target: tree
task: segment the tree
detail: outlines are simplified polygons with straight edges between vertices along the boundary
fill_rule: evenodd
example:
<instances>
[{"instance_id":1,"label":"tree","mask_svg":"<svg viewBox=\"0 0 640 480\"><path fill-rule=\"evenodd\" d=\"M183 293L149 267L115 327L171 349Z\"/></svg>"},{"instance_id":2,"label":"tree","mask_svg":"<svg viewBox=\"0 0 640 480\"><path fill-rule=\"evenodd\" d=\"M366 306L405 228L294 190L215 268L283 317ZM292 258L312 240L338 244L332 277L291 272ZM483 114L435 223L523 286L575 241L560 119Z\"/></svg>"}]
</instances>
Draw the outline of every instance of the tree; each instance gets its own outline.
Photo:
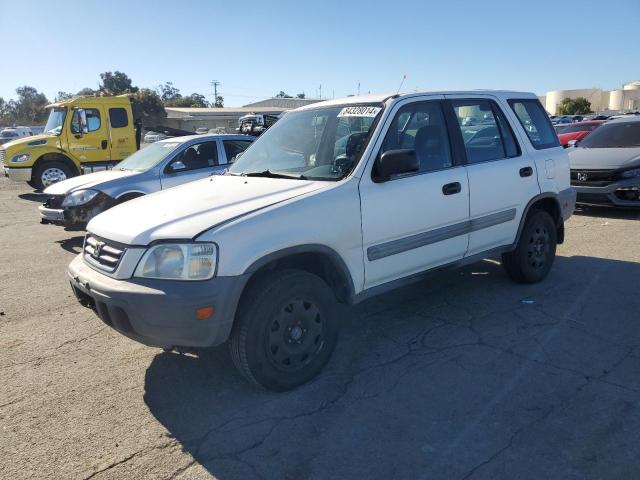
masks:
<instances>
[{"instance_id":1,"label":"tree","mask_svg":"<svg viewBox=\"0 0 640 480\"><path fill-rule=\"evenodd\" d=\"M582 97L578 97L576 98L567 98L563 99L557 109L557 115L578 115L591 113L591 104L586 98Z\"/></svg>"},{"instance_id":2,"label":"tree","mask_svg":"<svg viewBox=\"0 0 640 480\"><path fill-rule=\"evenodd\" d=\"M182 97L178 88L174 87L172 82L165 82L165 84L158 86L157 90L163 102L166 104L171 101L178 99Z\"/></svg>"},{"instance_id":3,"label":"tree","mask_svg":"<svg viewBox=\"0 0 640 480\"><path fill-rule=\"evenodd\" d=\"M109 96L114 95L118 95L126 93L134 93L138 91L138 87L132 86L132 81L124 72L117 71L113 72L105 72L100 74L101 82L99 89L102 94Z\"/></svg>"},{"instance_id":4,"label":"tree","mask_svg":"<svg viewBox=\"0 0 640 480\"><path fill-rule=\"evenodd\" d=\"M77 92L77 94L75 95L82 96L93 96L98 92L90 88L86 87Z\"/></svg>"},{"instance_id":5,"label":"tree","mask_svg":"<svg viewBox=\"0 0 640 480\"><path fill-rule=\"evenodd\" d=\"M167 102L165 102L165 105L170 107L187 108L205 108L209 107L209 103L206 100L205 96L197 93L193 93L188 96L181 96Z\"/></svg>"},{"instance_id":6,"label":"tree","mask_svg":"<svg viewBox=\"0 0 640 480\"><path fill-rule=\"evenodd\" d=\"M305 93L303 91L302 93L298 93L296 96L296 98L301 99L305 99L306 97Z\"/></svg>"},{"instance_id":7,"label":"tree","mask_svg":"<svg viewBox=\"0 0 640 480\"><path fill-rule=\"evenodd\" d=\"M30 125L41 123L46 119L46 106L49 102L45 95L39 92L34 87L26 86L16 88L16 93L18 94L18 98L15 103L15 121L19 123L24 123Z\"/></svg>"},{"instance_id":8,"label":"tree","mask_svg":"<svg viewBox=\"0 0 640 480\"><path fill-rule=\"evenodd\" d=\"M58 91L54 101L57 102L64 100L69 99L73 97L73 94L66 92L62 91Z\"/></svg>"},{"instance_id":9,"label":"tree","mask_svg":"<svg viewBox=\"0 0 640 480\"><path fill-rule=\"evenodd\" d=\"M212 106L215 107L220 108L224 107L224 100L223 96L218 95L215 100Z\"/></svg>"},{"instance_id":10,"label":"tree","mask_svg":"<svg viewBox=\"0 0 640 480\"><path fill-rule=\"evenodd\" d=\"M280 91L279 93L275 95L275 98L293 98L292 96L287 94L283 91Z\"/></svg>"},{"instance_id":11,"label":"tree","mask_svg":"<svg viewBox=\"0 0 640 480\"><path fill-rule=\"evenodd\" d=\"M0 98L0 125L13 125L16 119L15 102L14 100L5 101L1 96Z\"/></svg>"},{"instance_id":12,"label":"tree","mask_svg":"<svg viewBox=\"0 0 640 480\"><path fill-rule=\"evenodd\" d=\"M161 98L156 91L146 88L138 89L134 95L133 109L134 119L142 121L143 125L154 125L163 124L166 114Z\"/></svg>"}]
</instances>

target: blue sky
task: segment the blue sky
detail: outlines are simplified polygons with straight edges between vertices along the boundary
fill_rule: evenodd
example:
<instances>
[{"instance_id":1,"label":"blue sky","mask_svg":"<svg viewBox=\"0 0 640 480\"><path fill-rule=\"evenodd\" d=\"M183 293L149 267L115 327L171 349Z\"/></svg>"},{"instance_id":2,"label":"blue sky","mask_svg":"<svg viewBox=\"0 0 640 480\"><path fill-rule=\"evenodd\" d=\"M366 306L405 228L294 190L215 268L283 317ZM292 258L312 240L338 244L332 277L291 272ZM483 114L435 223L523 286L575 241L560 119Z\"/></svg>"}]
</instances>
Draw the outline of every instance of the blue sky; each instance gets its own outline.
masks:
<instances>
[{"instance_id":1,"label":"blue sky","mask_svg":"<svg viewBox=\"0 0 640 480\"><path fill-rule=\"evenodd\" d=\"M485 88L526 90L542 94L548 90L595 87L610 89L640 78L640 0L580 1L421 1L385 2L363 1L270 2L156 1L67 1L39 2L0 0L0 46L0 97L14 98L16 87L27 84L45 92L51 100L59 90L75 92L84 87L97 87L100 71L121 70L128 74L138 86L154 87L169 80L185 94L197 92L212 96L211 80L219 79L226 106L236 106L276 94L281 89L292 95L304 91L308 97L316 97L321 83L323 97L341 96L356 93L358 82L362 93L396 91L404 74L408 75L403 89L464 89Z\"/></svg>"}]
</instances>

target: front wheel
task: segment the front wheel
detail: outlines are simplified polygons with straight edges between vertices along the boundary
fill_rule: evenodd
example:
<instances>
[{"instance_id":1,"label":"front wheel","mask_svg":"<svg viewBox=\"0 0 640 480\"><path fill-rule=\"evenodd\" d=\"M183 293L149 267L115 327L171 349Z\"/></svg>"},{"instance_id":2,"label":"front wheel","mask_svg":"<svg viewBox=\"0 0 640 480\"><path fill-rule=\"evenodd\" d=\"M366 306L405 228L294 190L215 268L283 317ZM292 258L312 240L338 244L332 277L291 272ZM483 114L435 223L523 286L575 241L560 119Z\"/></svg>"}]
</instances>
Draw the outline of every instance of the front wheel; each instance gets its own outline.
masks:
<instances>
[{"instance_id":1,"label":"front wheel","mask_svg":"<svg viewBox=\"0 0 640 480\"><path fill-rule=\"evenodd\" d=\"M557 229L552 217L544 210L533 210L528 217L516 247L514 251L503 254L502 263L505 270L512 280L521 283L535 283L544 279L550 271L555 258L557 243Z\"/></svg>"},{"instance_id":2,"label":"front wheel","mask_svg":"<svg viewBox=\"0 0 640 480\"><path fill-rule=\"evenodd\" d=\"M38 190L43 190L53 184L75 176L69 167L64 163L56 161L43 161L34 170L30 184Z\"/></svg>"},{"instance_id":3,"label":"front wheel","mask_svg":"<svg viewBox=\"0 0 640 480\"><path fill-rule=\"evenodd\" d=\"M242 297L230 340L231 355L238 370L251 382L272 391L287 391L309 381L317 375L328 361L337 341L336 299L332 291L321 278L307 272L295 270L282 270L259 278Z\"/></svg>"}]
</instances>

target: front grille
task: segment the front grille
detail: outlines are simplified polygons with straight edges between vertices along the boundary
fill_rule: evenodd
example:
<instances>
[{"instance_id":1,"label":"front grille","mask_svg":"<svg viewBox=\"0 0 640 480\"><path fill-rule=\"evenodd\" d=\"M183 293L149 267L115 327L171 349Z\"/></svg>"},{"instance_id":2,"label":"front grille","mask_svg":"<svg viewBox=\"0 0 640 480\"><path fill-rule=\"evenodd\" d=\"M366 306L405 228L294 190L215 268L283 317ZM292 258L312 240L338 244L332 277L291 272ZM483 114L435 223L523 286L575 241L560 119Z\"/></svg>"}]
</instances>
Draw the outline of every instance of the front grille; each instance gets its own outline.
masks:
<instances>
[{"instance_id":1,"label":"front grille","mask_svg":"<svg viewBox=\"0 0 640 480\"><path fill-rule=\"evenodd\" d=\"M5 158L6 152L4 148L0 148L0 163L5 163Z\"/></svg>"},{"instance_id":2,"label":"front grille","mask_svg":"<svg viewBox=\"0 0 640 480\"><path fill-rule=\"evenodd\" d=\"M617 170L575 170L571 169L571 184L578 186L590 186L599 187L606 186L616 181ZM586 174L586 180L583 178Z\"/></svg>"},{"instance_id":3,"label":"front grille","mask_svg":"<svg viewBox=\"0 0 640 480\"><path fill-rule=\"evenodd\" d=\"M117 268L122 257L126 250L122 245L101 239L89 234L85 236L84 249L84 257L87 262L107 272L114 272Z\"/></svg>"}]
</instances>

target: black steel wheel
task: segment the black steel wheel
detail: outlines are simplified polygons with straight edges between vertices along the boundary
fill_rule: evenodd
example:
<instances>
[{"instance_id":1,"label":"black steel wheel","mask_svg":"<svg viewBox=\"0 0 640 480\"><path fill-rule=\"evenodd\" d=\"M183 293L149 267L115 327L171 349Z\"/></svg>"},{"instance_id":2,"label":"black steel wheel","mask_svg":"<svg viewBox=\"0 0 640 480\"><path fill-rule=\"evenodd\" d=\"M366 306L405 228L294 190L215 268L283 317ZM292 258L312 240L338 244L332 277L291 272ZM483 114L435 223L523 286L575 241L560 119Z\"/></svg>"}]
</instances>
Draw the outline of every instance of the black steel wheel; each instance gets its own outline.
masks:
<instances>
[{"instance_id":1,"label":"black steel wheel","mask_svg":"<svg viewBox=\"0 0 640 480\"><path fill-rule=\"evenodd\" d=\"M265 388L276 391L286 391L307 382L318 374L329 359L337 340L336 300L334 294L322 279L310 273L296 270L283 270L266 275L262 275L251 284L241 299L230 340L231 355L237 368L250 381Z\"/></svg>"},{"instance_id":2,"label":"black steel wheel","mask_svg":"<svg viewBox=\"0 0 640 480\"><path fill-rule=\"evenodd\" d=\"M515 281L522 283L532 283L539 282L547 276L554 262L557 244L557 228L551 216L546 211L534 210L529 215L514 251L504 254L502 258L503 266L510 277Z\"/></svg>"}]
</instances>

